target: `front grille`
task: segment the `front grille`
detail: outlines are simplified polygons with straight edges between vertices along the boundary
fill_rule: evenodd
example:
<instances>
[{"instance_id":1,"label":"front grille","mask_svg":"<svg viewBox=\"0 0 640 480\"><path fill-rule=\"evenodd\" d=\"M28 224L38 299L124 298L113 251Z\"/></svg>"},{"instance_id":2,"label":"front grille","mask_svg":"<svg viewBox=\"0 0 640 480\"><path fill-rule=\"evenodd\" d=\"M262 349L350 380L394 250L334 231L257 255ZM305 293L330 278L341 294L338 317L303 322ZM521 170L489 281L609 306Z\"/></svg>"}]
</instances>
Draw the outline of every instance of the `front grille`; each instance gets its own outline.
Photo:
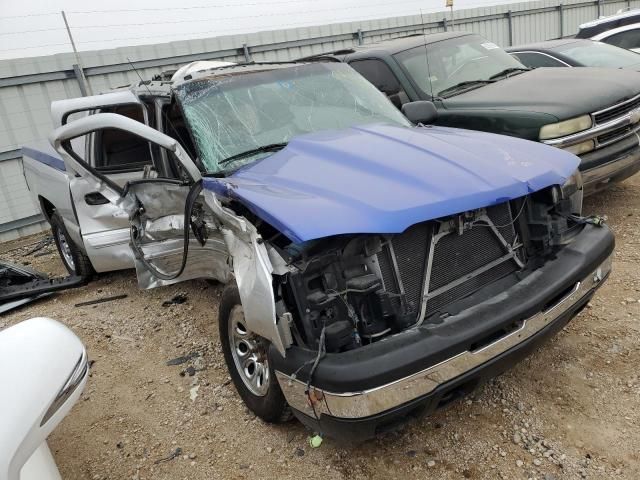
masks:
<instances>
[{"instance_id":1,"label":"front grille","mask_svg":"<svg viewBox=\"0 0 640 480\"><path fill-rule=\"evenodd\" d=\"M603 145L616 140L620 138L628 135L634 131L639 125L627 125L608 132L597 137L598 144Z\"/></svg>"},{"instance_id":2,"label":"front grille","mask_svg":"<svg viewBox=\"0 0 640 480\"><path fill-rule=\"evenodd\" d=\"M431 245L435 240L434 251L430 261L430 275L428 287L429 295L425 311L427 317L437 312L450 303L468 296L487 284L497 280L516 270L518 266L514 259L502 260L509 252L490 225L480 217L473 227L460 234L446 222L440 226L442 233L437 234L437 222L426 222L413 226L401 234L392 236L377 257L385 289L391 293L399 294L404 289L404 302L407 313L420 313ZM509 202L486 208L486 215L505 241L512 245L517 238ZM493 262L497 263L489 269L487 265Z\"/></svg>"},{"instance_id":3,"label":"front grille","mask_svg":"<svg viewBox=\"0 0 640 480\"><path fill-rule=\"evenodd\" d=\"M599 112L594 114L594 119L596 124L602 124L615 119L628 113L640 107L640 96L639 96L632 99L614 106L608 109Z\"/></svg>"}]
</instances>

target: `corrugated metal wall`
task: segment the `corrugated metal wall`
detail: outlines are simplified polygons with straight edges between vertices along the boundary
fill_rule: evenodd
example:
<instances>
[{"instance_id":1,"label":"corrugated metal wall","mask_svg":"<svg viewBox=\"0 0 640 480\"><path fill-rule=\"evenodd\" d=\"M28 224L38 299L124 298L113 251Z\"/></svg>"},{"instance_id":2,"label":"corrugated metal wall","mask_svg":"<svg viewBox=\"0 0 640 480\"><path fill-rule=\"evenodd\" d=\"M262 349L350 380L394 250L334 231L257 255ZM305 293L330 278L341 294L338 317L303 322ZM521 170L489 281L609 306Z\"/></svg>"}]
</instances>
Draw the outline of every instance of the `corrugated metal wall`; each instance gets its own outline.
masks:
<instances>
[{"instance_id":1,"label":"corrugated metal wall","mask_svg":"<svg viewBox=\"0 0 640 480\"><path fill-rule=\"evenodd\" d=\"M162 71L196 60L205 59L243 61L249 58L256 61L281 61L352 46L361 42L368 43L424 31L430 33L452 29L449 12L362 21L255 33L86 52L82 52L82 60L91 89L96 93L137 81L138 77L128 62L133 62L142 77L147 78ZM51 128L49 109L51 101L79 96L81 92L74 71L75 57L70 53L49 56L0 61L0 242L30 233L43 227L37 206L32 201L22 175L20 148L24 144L48 135ZM567 36L576 32L579 24L595 19L599 15L610 15L624 8L640 6L640 0L604 2L577 0L542 0L455 11L453 28L475 32L502 46Z\"/></svg>"}]
</instances>

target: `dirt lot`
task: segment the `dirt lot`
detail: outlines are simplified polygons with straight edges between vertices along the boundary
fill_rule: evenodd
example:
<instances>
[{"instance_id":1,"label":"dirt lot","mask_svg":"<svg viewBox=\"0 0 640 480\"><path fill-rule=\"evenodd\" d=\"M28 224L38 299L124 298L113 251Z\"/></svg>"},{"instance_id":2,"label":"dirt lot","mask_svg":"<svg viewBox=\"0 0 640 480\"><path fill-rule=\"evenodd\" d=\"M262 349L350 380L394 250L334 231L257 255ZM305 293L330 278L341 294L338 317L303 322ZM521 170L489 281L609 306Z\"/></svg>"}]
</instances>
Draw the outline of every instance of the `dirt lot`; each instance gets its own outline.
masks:
<instances>
[{"instance_id":1,"label":"dirt lot","mask_svg":"<svg viewBox=\"0 0 640 480\"><path fill-rule=\"evenodd\" d=\"M216 320L220 287L198 281L150 291L138 291L133 271L101 275L88 286L54 296L0 317L0 328L43 314L64 322L83 339L94 362L91 376L81 400L49 439L64 479L188 479L237 478L471 478L531 478L548 480L566 478L640 478L640 382L637 368L640 363L640 226L640 175L586 202L585 213L604 214L618 237L613 275L587 308L560 335L514 369L451 408L414 423L402 431L347 450L328 440L315 450L309 447L307 431L297 422L276 426L263 423L246 410L229 381L218 340ZM0 256L57 276L64 272L53 245L24 257L40 236L0 245ZM95 306L73 307L77 302L126 293L127 298ZM178 366L167 366L167 361L196 352L202 355ZM165 307L161 304L180 292L187 295L186 303ZM180 448L181 454L172 460L161 461ZM197 371L192 377L184 371L191 366Z\"/></svg>"}]
</instances>

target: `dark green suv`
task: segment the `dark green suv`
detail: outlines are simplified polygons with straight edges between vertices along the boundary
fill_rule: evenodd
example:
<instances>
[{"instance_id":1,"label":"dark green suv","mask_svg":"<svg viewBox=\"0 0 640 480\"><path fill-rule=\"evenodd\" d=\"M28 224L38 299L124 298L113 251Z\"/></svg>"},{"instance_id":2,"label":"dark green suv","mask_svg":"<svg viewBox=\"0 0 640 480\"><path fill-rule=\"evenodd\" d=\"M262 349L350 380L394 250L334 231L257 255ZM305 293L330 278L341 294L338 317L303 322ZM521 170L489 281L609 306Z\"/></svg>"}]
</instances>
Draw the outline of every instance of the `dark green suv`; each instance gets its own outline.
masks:
<instances>
[{"instance_id":1,"label":"dark green suv","mask_svg":"<svg viewBox=\"0 0 640 480\"><path fill-rule=\"evenodd\" d=\"M541 142L564 149L580 156L586 193L592 193L615 181L623 180L640 170L640 73L626 70L591 68L572 69L542 68L530 70L495 44L478 35L462 32L450 32L437 34L412 36L309 57L304 60L346 62L387 95L399 109L414 101L433 101L436 113L423 118L412 116L414 121L504 134ZM412 109L413 113L429 109Z\"/></svg>"}]
</instances>

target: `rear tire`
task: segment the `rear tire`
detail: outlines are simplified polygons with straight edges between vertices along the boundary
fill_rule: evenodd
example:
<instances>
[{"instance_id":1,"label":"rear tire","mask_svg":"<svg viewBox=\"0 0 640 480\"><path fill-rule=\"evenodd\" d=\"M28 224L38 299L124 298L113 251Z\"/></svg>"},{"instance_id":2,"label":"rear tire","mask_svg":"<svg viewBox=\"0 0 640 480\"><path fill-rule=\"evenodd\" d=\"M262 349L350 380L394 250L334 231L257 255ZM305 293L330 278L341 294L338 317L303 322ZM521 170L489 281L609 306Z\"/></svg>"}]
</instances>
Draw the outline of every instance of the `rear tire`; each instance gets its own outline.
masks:
<instances>
[{"instance_id":1,"label":"rear tire","mask_svg":"<svg viewBox=\"0 0 640 480\"><path fill-rule=\"evenodd\" d=\"M235 282L226 286L223 292L219 309L219 334L226 363L232 380L240 396L251 411L263 420L270 423L281 423L292 419L292 413L285 399L267 355L269 344L267 340L249 331L246 326L238 289Z\"/></svg>"},{"instance_id":2,"label":"rear tire","mask_svg":"<svg viewBox=\"0 0 640 480\"><path fill-rule=\"evenodd\" d=\"M69 273L84 277L89 279L95 272L87 255L79 249L70 237L62 219L58 212L54 211L51 216L50 221L53 237L61 259L65 267Z\"/></svg>"}]
</instances>

